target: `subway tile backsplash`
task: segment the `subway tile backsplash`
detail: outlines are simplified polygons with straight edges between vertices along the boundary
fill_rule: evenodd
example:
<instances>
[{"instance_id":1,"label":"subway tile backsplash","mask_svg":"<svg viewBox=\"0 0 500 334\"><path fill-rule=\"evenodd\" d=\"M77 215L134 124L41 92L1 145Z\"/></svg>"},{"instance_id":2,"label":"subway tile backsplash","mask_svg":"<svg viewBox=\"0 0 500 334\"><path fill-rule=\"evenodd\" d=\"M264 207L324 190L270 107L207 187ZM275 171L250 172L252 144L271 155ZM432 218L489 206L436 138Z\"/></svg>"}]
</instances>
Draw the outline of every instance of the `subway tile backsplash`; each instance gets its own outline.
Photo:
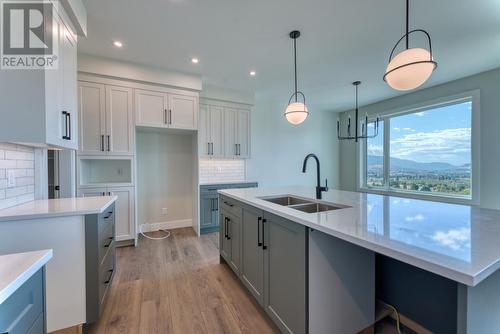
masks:
<instances>
[{"instance_id":1,"label":"subway tile backsplash","mask_svg":"<svg viewBox=\"0 0 500 334\"><path fill-rule=\"evenodd\" d=\"M214 183L237 182L242 182L246 181L246 169L245 160L221 159L222 160L206 159L200 159L200 170L199 179L200 183Z\"/></svg>"},{"instance_id":2,"label":"subway tile backsplash","mask_svg":"<svg viewBox=\"0 0 500 334\"><path fill-rule=\"evenodd\" d=\"M34 148L8 143L0 143L0 209L11 207L34 200ZM13 177L15 185L9 186L8 178L10 173Z\"/></svg>"}]
</instances>

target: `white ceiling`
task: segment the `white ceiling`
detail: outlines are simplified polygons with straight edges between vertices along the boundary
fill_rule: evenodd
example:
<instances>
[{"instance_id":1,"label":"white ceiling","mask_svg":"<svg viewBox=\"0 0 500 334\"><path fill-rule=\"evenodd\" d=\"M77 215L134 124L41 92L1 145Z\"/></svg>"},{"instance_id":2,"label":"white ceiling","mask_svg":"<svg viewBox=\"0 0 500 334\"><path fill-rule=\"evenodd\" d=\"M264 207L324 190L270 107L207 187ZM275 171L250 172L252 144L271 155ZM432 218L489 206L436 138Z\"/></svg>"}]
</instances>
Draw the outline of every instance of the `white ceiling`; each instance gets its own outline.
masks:
<instances>
[{"instance_id":1,"label":"white ceiling","mask_svg":"<svg viewBox=\"0 0 500 334\"><path fill-rule=\"evenodd\" d=\"M391 49L404 32L404 0L144 0L84 0L88 13L88 37L79 41L80 52L144 64L157 67L202 75L204 83L245 91L254 91L258 97L287 101L293 90L293 71L292 42L287 33L297 28L303 33L298 42L299 87L306 95L310 109L345 110L353 105L353 89L350 83L356 80L364 81L360 91L360 103L365 104L398 95L381 80ZM427 87L480 72L500 66L500 0L412 0L411 27L426 29L432 37L435 58L439 65L431 79L422 87ZM112 40L120 40L125 44L121 50L112 46ZM201 62L195 66L189 59L196 56ZM257 70L257 76L253 78L248 75L249 70Z\"/></svg>"}]
</instances>

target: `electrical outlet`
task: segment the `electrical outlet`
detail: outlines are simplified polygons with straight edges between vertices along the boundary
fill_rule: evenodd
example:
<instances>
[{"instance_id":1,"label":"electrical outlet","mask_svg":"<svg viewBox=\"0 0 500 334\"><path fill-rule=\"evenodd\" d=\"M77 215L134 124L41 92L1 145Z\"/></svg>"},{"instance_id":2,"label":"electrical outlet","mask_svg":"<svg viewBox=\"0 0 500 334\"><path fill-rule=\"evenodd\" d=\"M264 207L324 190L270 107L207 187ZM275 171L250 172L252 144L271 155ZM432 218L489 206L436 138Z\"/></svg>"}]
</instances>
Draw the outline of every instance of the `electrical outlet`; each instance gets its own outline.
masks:
<instances>
[{"instance_id":1,"label":"electrical outlet","mask_svg":"<svg viewBox=\"0 0 500 334\"><path fill-rule=\"evenodd\" d=\"M8 170L7 173L7 187L15 187L16 185L15 170Z\"/></svg>"},{"instance_id":2,"label":"electrical outlet","mask_svg":"<svg viewBox=\"0 0 500 334\"><path fill-rule=\"evenodd\" d=\"M167 213L167 208L162 208L161 213L162 211L162 215L166 215Z\"/></svg>"}]
</instances>

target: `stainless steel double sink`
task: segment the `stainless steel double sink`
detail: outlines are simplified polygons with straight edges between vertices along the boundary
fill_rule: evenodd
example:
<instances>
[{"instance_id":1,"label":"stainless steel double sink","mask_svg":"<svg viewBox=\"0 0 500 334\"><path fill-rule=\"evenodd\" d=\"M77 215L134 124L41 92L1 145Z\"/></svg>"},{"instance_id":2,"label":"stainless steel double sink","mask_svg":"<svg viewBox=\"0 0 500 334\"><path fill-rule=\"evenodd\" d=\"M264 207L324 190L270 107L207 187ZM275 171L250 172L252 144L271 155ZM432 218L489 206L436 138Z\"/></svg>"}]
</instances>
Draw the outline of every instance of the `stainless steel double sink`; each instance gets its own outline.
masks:
<instances>
[{"instance_id":1,"label":"stainless steel double sink","mask_svg":"<svg viewBox=\"0 0 500 334\"><path fill-rule=\"evenodd\" d=\"M278 196L260 197L260 199L276 204L284 206L300 211L307 213L316 213L336 210L340 209L349 208L349 206L344 205L325 202L317 200L313 200L295 196L291 195L282 195Z\"/></svg>"}]
</instances>

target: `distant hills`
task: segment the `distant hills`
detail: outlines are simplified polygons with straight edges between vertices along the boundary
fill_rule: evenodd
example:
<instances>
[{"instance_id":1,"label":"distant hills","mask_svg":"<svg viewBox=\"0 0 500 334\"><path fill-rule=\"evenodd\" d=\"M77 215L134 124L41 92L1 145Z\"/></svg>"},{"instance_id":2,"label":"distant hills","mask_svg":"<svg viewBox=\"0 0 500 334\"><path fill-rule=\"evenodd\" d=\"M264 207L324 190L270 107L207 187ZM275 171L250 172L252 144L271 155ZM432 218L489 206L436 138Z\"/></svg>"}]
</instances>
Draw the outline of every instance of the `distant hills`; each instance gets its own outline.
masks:
<instances>
[{"instance_id":1,"label":"distant hills","mask_svg":"<svg viewBox=\"0 0 500 334\"><path fill-rule=\"evenodd\" d=\"M391 168L403 170L425 171L429 171L466 170L470 169L470 164L466 164L462 166L458 166L447 163L439 162L434 162L426 163L418 162L411 160L402 159L396 158L390 158L390 162ZM371 165L371 168L377 168L373 165L380 165L381 169L383 165L383 156L368 155L368 164Z\"/></svg>"}]
</instances>

